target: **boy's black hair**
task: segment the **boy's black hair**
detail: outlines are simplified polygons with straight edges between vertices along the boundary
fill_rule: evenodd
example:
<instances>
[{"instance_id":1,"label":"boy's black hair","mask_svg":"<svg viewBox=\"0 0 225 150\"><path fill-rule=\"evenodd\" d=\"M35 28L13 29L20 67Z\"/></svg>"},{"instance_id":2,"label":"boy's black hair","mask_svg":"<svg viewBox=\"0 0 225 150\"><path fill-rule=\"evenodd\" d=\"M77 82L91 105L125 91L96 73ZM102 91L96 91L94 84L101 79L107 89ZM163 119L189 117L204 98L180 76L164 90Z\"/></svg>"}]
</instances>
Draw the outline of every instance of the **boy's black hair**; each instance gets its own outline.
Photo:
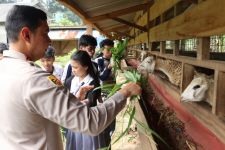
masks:
<instances>
[{"instance_id":1,"label":"boy's black hair","mask_svg":"<svg viewBox=\"0 0 225 150\"><path fill-rule=\"evenodd\" d=\"M54 47L50 46L48 46L47 50L45 52L44 58L54 58L55 56L55 51Z\"/></svg>"},{"instance_id":2,"label":"boy's black hair","mask_svg":"<svg viewBox=\"0 0 225 150\"><path fill-rule=\"evenodd\" d=\"M90 45L93 46L97 46L97 43L96 39L91 35L85 34L81 36L79 40L79 47L82 46L86 46Z\"/></svg>"},{"instance_id":3,"label":"boy's black hair","mask_svg":"<svg viewBox=\"0 0 225 150\"><path fill-rule=\"evenodd\" d=\"M8 45L4 43L0 43L0 55L1 53L2 55L4 50L8 50Z\"/></svg>"},{"instance_id":4,"label":"boy's black hair","mask_svg":"<svg viewBox=\"0 0 225 150\"><path fill-rule=\"evenodd\" d=\"M113 48L114 44L113 40L109 39L105 39L101 41L100 44L100 48L103 48L105 45L112 46Z\"/></svg>"},{"instance_id":5,"label":"boy's black hair","mask_svg":"<svg viewBox=\"0 0 225 150\"><path fill-rule=\"evenodd\" d=\"M27 27L33 32L40 26L41 22L47 20L47 17L45 12L41 10L31 6L19 5L14 5L12 9L7 14L5 26L7 34L7 39L8 37L9 42L17 42L19 33L23 27Z\"/></svg>"}]
</instances>

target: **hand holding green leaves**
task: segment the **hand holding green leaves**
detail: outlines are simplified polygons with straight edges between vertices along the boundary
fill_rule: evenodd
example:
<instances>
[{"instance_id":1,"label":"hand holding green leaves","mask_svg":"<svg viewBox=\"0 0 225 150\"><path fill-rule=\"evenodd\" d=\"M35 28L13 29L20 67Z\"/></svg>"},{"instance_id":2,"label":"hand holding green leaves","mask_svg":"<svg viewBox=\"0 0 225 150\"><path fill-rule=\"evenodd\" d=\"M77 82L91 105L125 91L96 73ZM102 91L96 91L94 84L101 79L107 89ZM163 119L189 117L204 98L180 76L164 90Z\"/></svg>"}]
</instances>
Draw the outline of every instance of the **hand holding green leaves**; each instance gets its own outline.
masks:
<instances>
[{"instance_id":1,"label":"hand holding green leaves","mask_svg":"<svg viewBox=\"0 0 225 150\"><path fill-rule=\"evenodd\" d=\"M121 93L126 97L131 97L129 96L137 95L141 94L141 89L140 85L137 84L133 82L130 82L126 84L127 85L123 87L118 91Z\"/></svg>"}]
</instances>

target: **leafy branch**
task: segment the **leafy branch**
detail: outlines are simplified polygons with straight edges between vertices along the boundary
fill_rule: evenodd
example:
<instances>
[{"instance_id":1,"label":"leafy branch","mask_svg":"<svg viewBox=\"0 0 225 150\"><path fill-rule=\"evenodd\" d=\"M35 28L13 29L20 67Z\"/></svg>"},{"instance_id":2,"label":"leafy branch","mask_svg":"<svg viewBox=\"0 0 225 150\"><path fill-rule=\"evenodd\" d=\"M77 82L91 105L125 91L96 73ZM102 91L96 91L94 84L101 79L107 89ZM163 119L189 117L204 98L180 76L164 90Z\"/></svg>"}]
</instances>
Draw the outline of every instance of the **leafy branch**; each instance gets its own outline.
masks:
<instances>
[{"instance_id":1,"label":"leafy branch","mask_svg":"<svg viewBox=\"0 0 225 150\"><path fill-rule=\"evenodd\" d=\"M170 147L158 134L143 123L139 121L135 118L135 108L132 104L132 101L137 100L141 100L140 97L141 96L135 95L137 96L132 96L130 99L130 103L128 104L124 114L124 117L126 113L127 114L130 116L127 127L126 128L112 144L114 144L120 140L123 136L127 134L130 128L132 121L135 120L138 125L147 132L147 136L155 135L155 137L162 141L168 148L169 150L170 148ZM104 85L98 88L102 88L103 91L108 91L108 96L106 97L109 97L116 93L121 88L124 83L133 82L141 84L143 86L147 83L145 79L145 78L141 77L143 76L135 70L131 71L124 71L124 73L123 73L126 79L127 80L120 84L118 84ZM109 146L109 147L103 148L100 150L107 150L111 147Z\"/></svg>"},{"instance_id":2,"label":"leafy branch","mask_svg":"<svg viewBox=\"0 0 225 150\"><path fill-rule=\"evenodd\" d=\"M123 58L128 42L128 40L126 39L123 41L118 41L117 45L116 46L116 47L111 48L112 55L112 59L114 64L113 65L113 69L114 71L118 69L120 69L120 63Z\"/></svg>"}]
</instances>

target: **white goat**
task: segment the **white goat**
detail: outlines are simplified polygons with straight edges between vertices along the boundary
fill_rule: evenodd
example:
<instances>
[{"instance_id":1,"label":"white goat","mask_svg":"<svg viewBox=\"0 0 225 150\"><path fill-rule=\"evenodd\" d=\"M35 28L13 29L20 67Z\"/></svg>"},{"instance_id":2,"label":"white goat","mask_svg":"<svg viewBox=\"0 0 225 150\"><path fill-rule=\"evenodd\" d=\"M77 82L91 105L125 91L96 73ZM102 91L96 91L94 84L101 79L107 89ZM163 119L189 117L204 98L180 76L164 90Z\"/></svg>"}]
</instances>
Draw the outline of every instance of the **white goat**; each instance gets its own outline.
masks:
<instances>
[{"instance_id":1,"label":"white goat","mask_svg":"<svg viewBox=\"0 0 225 150\"><path fill-rule=\"evenodd\" d=\"M147 51L145 51L143 50L140 55L139 58L140 56L140 61L143 61L144 59L147 55Z\"/></svg>"},{"instance_id":2,"label":"white goat","mask_svg":"<svg viewBox=\"0 0 225 150\"><path fill-rule=\"evenodd\" d=\"M139 65L137 70L142 74L145 76L149 74L147 73L153 73L154 70L158 70L164 73L168 78L171 83L179 87L180 85L181 80L182 64L179 62L172 60L168 59L164 59L158 58L156 59L152 56L148 56L150 57L145 58L143 62Z\"/></svg>"},{"instance_id":3,"label":"white goat","mask_svg":"<svg viewBox=\"0 0 225 150\"><path fill-rule=\"evenodd\" d=\"M202 73L195 72L194 78L181 95L181 101L185 101L186 102L190 101L192 102L205 101L212 106L213 91L214 87L214 83L213 76L207 76L206 74Z\"/></svg>"},{"instance_id":4,"label":"white goat","mask_svg":"<svg viewBox=\"0 0 225 150\"><path fill-rule=\"evenodd\" d=\"M153 56L149 56L145 58L139 65L137 69L140 73L152 73L154 71L155 65L155 60Z\"/></svg>"}]
</instances>

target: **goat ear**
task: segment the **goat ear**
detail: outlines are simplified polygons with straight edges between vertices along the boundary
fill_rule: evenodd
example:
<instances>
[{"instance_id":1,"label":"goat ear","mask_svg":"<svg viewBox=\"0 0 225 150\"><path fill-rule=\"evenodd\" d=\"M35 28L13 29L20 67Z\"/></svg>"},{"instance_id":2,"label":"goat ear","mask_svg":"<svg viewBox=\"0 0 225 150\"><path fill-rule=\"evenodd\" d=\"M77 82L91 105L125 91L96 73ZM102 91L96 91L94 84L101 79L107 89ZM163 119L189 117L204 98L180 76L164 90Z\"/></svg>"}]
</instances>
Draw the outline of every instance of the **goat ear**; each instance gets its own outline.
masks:
<instances>
[{"instance_id":1,"label":"goat ear","mask_svg":"<svg viewBox=\"0 0 225 150\"><path fill-rule=\"evenodd\" d=\"M198 77L199 75L199 74L195 69L194 71L194 77Z\"/></svg>"}]
</instances>

